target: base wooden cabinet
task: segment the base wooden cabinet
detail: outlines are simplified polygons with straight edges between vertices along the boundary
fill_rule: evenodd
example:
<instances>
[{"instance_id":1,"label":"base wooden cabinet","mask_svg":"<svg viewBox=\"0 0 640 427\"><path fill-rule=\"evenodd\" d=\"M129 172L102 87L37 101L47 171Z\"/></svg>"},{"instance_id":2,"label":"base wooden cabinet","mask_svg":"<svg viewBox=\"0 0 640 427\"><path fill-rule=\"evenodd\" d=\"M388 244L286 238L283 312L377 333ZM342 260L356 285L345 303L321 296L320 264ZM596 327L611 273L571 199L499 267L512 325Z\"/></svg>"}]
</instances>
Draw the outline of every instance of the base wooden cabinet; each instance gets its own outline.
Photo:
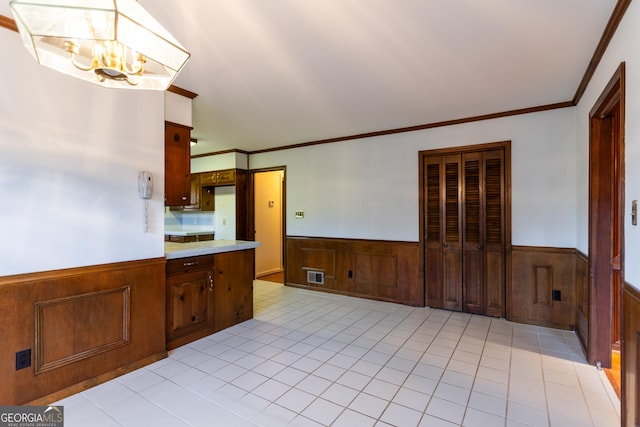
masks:
<instances>
[{"instance_id":1,"label":"base wooden cabinet","mask_svg":"<svg viewBox=\"0 0 640 427\"><path fill-rule=\"evenodd\" d=\"M213 283L213 257L209 255L169 260L166 267L167 273L166 286L167 284L166 326L167 342L171 344L170 348L180 345L197 337L201 337L213 332L214 328Z\"/></svg>"},{"instance_id":2,"label":"base wooden cabinet","mask_svg":"<svg viewBox=\"0 0 640 427\"><path fill-rule=\"evenodd\" d=\"M249 319L253 317L254 249L167 260L166 277L166 329L167 349L172 349Z\"/></svg>"},{"instance_id":3,"label":"base wooden cabinet","mask_svg":"<svg viewBox=\"0 0 640 427\"><path fill-rule=\"evenodd\" d=\"M215 329L220 330L252 318L253 314L253 296L254 260L255 250L250 250L220 253L214 256L214 290L213 295L215 303Z\"/></svg>"}]
</instances>

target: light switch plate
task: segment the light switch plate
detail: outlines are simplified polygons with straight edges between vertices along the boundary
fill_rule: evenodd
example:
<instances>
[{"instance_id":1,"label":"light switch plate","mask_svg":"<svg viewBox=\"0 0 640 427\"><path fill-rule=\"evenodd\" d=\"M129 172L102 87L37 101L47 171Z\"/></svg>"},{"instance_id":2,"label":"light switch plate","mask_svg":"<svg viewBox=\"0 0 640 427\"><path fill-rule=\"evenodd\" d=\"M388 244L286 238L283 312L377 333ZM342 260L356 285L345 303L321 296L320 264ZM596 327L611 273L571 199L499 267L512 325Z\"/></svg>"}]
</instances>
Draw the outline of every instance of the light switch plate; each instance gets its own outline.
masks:
<instances>
[{"instance_id":1,"label":"light switch plate","mask_svg":"<svg viewBox=\"0 0 640 427\"><path fill-rule=\"evenodd\" d=\"M296 219L300 219L304 218L304 211L302 210L296 210L295 213L295 217Z\"/></svg>"}]
</instances>

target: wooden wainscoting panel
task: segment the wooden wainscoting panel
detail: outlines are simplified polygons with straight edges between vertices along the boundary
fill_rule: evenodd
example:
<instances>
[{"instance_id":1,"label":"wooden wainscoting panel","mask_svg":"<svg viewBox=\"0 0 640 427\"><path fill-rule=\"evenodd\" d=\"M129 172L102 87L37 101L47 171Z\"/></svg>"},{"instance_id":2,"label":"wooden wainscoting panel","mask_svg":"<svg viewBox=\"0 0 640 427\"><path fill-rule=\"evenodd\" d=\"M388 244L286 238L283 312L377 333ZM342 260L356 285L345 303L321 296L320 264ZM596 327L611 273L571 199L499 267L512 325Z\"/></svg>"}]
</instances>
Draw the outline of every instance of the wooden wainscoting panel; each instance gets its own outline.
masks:
<instances>
[{"instance_id":1,"label":"wooden wainscoting panel","mask_svg":"<svg viewBox=\"0 0 640 427\"><path fill-rule=\"evenodd\" d=\"M485 287L486 297L486 314L490 316L501 317L505 317L505 289L506 285L505 278L505 257L501 254L496 254L492 252L486 252L486 272L487 282Z\"/></svg>"},{"instance_id":2,"label":"wooden wainscoting panel","mask_svg":"<svg viewBox=\"0 0 640 427\"><path fill-rule=\"evenodd\" d=\"M35 301L35 375L102 353L129 343L130 303L130 286L44 301Z\"/></svg>"},{"instance_id":3,"label":"wooden wainscoting panel","mask_svg":"<svg viewBox=\"0 0 640 427\"><path fill-rule=\"evenodd\" d=\"M395 298L398 293L397 260L396 255L358 252L353 253L353 276L356 292L368 295L375 295L382 298Z\"/></svg>"},{"instance_id":4,"label":"wooden wainscoting panel","mask_svg":"<svg viewBox=\"0 0 640 427\"><path fill-rule=\"evenodd\" d=\"M575 249L513 246L512 250L511 289L511 320L518 322L565 329L573 329L575 322ZM561 297L559 301L551 299L553 290L560 291Z\"/></svg>"},{"instance_id":5,"label":"wooden wainscoting panel","mask_svg":"<svg viewBox=\"0 0 640 427\"><path fill-rule=\"evenodd\" d=\"M420 252L419 243L366 240L287 236L286 241L286 273L285 284L291 286L306 287L330 292L401 303L416 306L424 306L424 287L419 284L419 262ZM325 285L310 285L305 274L309 270L325 271Z\"/></svg>"},{"instance_id":6,"label":"wooden wainscoting panel","mask_svg":"<svg viewBox=\"0 0 640 427\"><path fill-rule=\"evenodd\" d=\"M305 247L302 250L302 269L306 271L309 270L315 270L325 272L325 280L330 279L336 280L336 249L315 248Z\"/></svg>"},{"instance_id":7,"label":"wooden wainscoting panel","mask_svg":"<svg viewBox=\"0 0 640 427\"><path fill-rule=\"evenodd\" d=\"M553 269L551 265L533 265L533 296L532 303L534 307L543 306L545 310L551 307L551 295L553 287Z\"/></svg>"},{"instance_id":8,"label":"wooden wainscoting panel","mask_svg":"<svg viewBox=\"0 0 640 427\"><path fill-rule=\"evenodd\" d=\"M1 389L9 389L8 400L3 400L3 404L16 405L45 400L50 395L59 398L62 390L77 390L96 383L96 378L109 378L113 372L123 373L145 360L155 360L166 356L165 337L165 258L151 259L4 277L0 278L0 295L8 298L0 303L0 307L10 303L14 311L0 311L0 322L11 329L7 334L7 349L0 357L0 374L7 365L13 367L9 377L3 377ZM32 365L27 368L15 371L15 352L32 349ZM0 391L2 397L6 392Z\"/></svg>"},{"instance_id":9,"label":"wooden wainscoting panel","mask_svg":"<svg viewBox=\"0 0 640 427\"><path fill-rule=\"evenodd\" d=\"M622 323L622 333L623 341L621 357L622 373L622 395L621 399L622 407L622 425L626 427L636 426L640 425L640 290L625 282L622 293L622 314L623 318Z\"/></svg>"},{"instance_id":10,"label":"wooden wainscoting panel","mask_svg":"<svg viewBox=\"0 0 640 427\"><path fill-rule=\"evenodd\" d=\"M18 320L17 311L18 307L15 303L15 286L0 286L0 316L3 353L0 357L0 404L5 405L11 404L15 401L13 384L14 384L16 371L15 366L15 352L27 349L28 347L19 342L18 338L16 325Z\"/></svg>"}]
</instances>

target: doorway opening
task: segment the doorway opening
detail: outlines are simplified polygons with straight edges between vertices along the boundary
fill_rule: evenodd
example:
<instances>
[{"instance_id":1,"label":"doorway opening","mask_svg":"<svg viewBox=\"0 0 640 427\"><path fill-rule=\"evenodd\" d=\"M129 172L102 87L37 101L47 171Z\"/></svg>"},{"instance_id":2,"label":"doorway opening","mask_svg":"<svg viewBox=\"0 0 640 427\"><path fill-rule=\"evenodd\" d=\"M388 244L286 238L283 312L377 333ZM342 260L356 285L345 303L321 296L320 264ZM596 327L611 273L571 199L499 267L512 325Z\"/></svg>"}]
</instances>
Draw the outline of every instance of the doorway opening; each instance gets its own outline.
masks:
<instances>
[{"instance_id":1,"label":"doorway opening","mask_svg":"<svg viewBox=\"0 0 640 427\"><path fill-rule=\"evenodd\" d=\"M622 63L591 110L589 118L590 127L589 148L589 271L590 275L589 292L589 308L585 348L589 362L610 370L608 375L617 391L621 388L616 382L620 377L620 364L611 363L619 359L620 345L621 296L624 278L624 122L625 64Z\"/></svg>"},{"instance_id":2,"label":"doorway opening","mask_svg":"<svg viewBox=\"0 0 640 427\"><path fill-rule=\"evenodd\" d=\"M250 205L252 209L252 215L250 215L250 226L253 231L254 239L262 244L255 250L255 264L256 278L284 284L284 262L285 258L284 251L284 240L286 212L285 207L285 167L267 169L253 170L251 174Z\"/></svg>"}]
</instances>

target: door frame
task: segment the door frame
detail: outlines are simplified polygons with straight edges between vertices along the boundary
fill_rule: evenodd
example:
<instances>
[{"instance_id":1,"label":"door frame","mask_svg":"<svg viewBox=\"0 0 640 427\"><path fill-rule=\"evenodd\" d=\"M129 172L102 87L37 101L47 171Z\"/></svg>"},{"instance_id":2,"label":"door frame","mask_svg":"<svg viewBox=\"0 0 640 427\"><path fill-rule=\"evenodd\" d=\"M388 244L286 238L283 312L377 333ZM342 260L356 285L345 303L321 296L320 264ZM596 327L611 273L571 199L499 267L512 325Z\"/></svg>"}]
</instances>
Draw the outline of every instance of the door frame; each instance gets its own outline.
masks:
<instances>
[{"instance_id":1,"label":"door frame","mask_svg":"<svg viewBox=\"0 0 640 427\"><path fill-rule=\"evenodd\" d=\"M589 211L588 225L589 229L588 245L589 249L588 265L589 277L589 296L588 339L586 351L588 362L592 364L600 363L603 368L611 368L612 335L614 298L620 299L620 295L616 296L612 295L612 243L603 250L602 241L613 242L613 233L619 233L620 257L620 294L624 285L624 152L625 106L625 63L622 61L589 113L589 191L588 195ZM617 121L612 119L610 137L604 139L601 134L601 125L604 118L611 117L611 112L618 109ZM610 200L602 200L601 183L611 183ZM614 216L618 217L618 230L613 230ZM607 165L595 160L603 157L608 159ZM617 150L619 171L615 171L616 163L615 150ZM613 200L614 195L618 195L618 201ZM621 304L619 314L623 318ZM613 212L617 202L617 212ZM611 224L602 229L603 224ZM600 177L600 183L594 178ZM594 209L598 210L598 214L594 214ZM617 177L617 182L611 182ZM625 363L621 363L622 370ZM604 212L607 216L602 218Z\"/></svg>"},{"instance_id":2,"label":"door frame","mask_svg":"<svg viewBox=\"0 0 640 427\"><path fill-rule=\"evenodd\" d=\"M480 144L426 150L418 152L419 170L419 276L419 283L423 284L424 305L426 306L427 290L427 278L425 261L426 245L426 210L425 205L426 201L424 189L425 184L424 177L424 163L427 156L442 155L449 153L460 153L498 149L504 149L504 236L505 263L504 293L505 317L508 321L512 318L511 295L511 272L512 232L511 171L511 140L502 141Z\"/></svg>"},{"instance_id":3,"label":"door frame","mask_svg":"<svg viewBox=\"0 0 640 427\"><path fill-rule=\"evenodd\" d=\"M282 225L282 231L281 236L282 242L282 258L284 281L286 284L286 273L287 269L286 264L286 165L278 166L265 168L253 169L249 171L248 188L248 230L252 241L255 241L255 174L259 173L277 171L283 171L282 194Z\"/></svg>"}]
</instances>

